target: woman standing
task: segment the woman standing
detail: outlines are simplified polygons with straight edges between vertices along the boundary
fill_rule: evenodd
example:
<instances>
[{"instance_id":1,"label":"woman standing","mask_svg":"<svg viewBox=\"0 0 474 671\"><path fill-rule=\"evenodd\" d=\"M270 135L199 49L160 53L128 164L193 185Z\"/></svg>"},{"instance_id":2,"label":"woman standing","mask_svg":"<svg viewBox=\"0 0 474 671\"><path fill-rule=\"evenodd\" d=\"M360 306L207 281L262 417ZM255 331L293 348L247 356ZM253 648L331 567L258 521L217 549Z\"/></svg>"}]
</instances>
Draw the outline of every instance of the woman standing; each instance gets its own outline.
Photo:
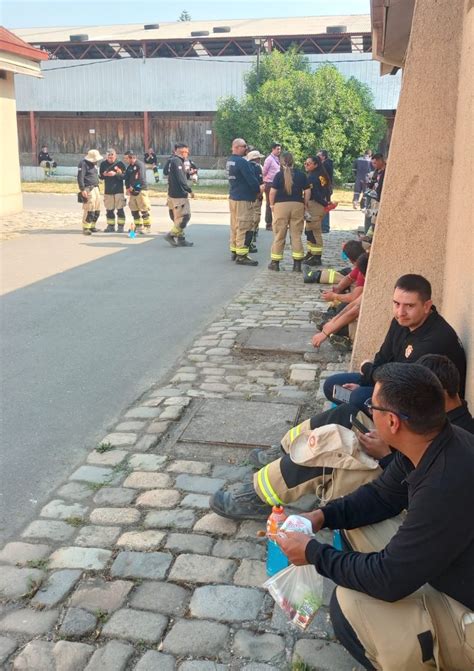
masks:
<instances>
[{"instance_id":1,"label":"woman standing","mask_svg":"<svg viewBox=\"0 0 474 671\"><path fill-rule=\"evenodd\" d=\"M305 232L307 240L307 246L308 252L304 260L306 264L312 266L321 265L321 260L323 248L322 230L321 225L326 212L325 208L329 205L331 198L331 180L319 156L309 156L305 162L305 166L307 173L307 177L311 190L310 197L308 202L305 226Z\"/></svg>"},{"instance_id":2,"label":"woman standing","mask_svg":"<svg viewBox=\"0 0 474 671\"><path fill-rule=\"evenodd\" d=\"M304 213L310 194L310 186L305 174L294 166L293 155L289 152L283 152L280 159L281 169L276 175L273 181L269 196L270 204L273 214L273 242L271 250L271 261L268 268L276 271L280 270L279 263L283 258L283 254L288 228L290 232L293 262L293 271L301 272L301 263L304 256L304 248L301 240L304 224Z\"/></svg>"}]
</instances>

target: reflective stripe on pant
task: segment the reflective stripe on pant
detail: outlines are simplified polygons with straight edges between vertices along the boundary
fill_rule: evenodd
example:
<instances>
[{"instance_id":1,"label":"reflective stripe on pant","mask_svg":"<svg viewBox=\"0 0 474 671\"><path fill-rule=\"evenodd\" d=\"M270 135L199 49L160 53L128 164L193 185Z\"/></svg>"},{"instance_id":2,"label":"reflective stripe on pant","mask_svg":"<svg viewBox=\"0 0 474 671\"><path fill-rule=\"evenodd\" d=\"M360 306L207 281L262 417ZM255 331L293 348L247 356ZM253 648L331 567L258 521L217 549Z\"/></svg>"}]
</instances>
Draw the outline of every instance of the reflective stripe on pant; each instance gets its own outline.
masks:
<instances>
[{"instance_id":1,"label":"reflective stripe on pant","mask_svg":"<svg viewBox=\"0 0 474 671\"><path fill-rule=\"evenodd\" d=\"M273 212L273 242L271 250L271 259L279 261L283 259L283 255L286 239L287 231L290 230L290 235L292 251L292 258L299 261L305 257L304 250L301 238L304 225L304 207L303 203L295 202L282 202L275 204Z\"/></svg>"},{"instance_id":2,"label":"reflective stripe on pant","mask_svg":"<svg viewBox=\"0 0 474 671\"><path fill-rule=\"evenodd\" d=\"M94 187L88 191L88 197L87 201L82 204L83 215L82 218L82 225L84 229L88 229L92 228L94 224L98 217L96 218L94 213L100 212L100 193L98 187Z\"/></svg>"},{"instance_id":3,"label":"reflective stripe on pant","mask_svg":"<svg viewBox=\"0 0 474 671\"><path fill-rule=\"evenodd\" d=\"M246 243L246 233L253 230L253 218L252 201L237 201L229 198L230 222L230 251L235 253L239 256L246 256L250 250Z\"/></svg>"},{"instance_id":4,"label":"reflective stripe on pant","mask_svg":"<svg viewBox=\"0 0 474 671\"><path fill-rule=\"evenodd\" d=\"M334 269L322 269L319 282L321 284L336 284L343 279L344 275L343 275Z\"/></svg>"},{"instance_id":5,"label":"reflective stripe on pant","mask_svg":"<svg viewBox=\"0 0 474 671\"><path fill-rule=\"evenodd\" d=\"M151 226L151 220L150 213L151 207L148 195L146 191L142 191L137 195L130 195L129 200L129 207L132 213L132 215L135 221L140 218L140 213L142 218L144 226L148 228Z\"/></svg>"},{"instance_id":6,"label":"reflective stripe on pant","mask_svg":"<svg viewBox=\"0 0 474 671\"><path fill-rule=\"evenodd\" d=\"M307 247L309 252L314 255L321 255L323 250L323 241L321 227L325 212L324 207L318 203L312 200L310 200L308 204L308 210L311 215L311 221L305 222L305 229L307 233L310 232L313 234L314 240L310 241L308 237Z\"/></svg>"},{"instance_id":7,"label":"reflective stripe on pant","mask_svg":"<svg viewBox=\"0 0 474 671\"><path fill-rule=\"evenodd\" d=\"M172 198L168 196L167 201L167 206L170 212L172 212L173 226L170 233L174 236L182 237L184 234L184 229L189 221L191 213L189 198Z\"/></svg>"}]
</instances>

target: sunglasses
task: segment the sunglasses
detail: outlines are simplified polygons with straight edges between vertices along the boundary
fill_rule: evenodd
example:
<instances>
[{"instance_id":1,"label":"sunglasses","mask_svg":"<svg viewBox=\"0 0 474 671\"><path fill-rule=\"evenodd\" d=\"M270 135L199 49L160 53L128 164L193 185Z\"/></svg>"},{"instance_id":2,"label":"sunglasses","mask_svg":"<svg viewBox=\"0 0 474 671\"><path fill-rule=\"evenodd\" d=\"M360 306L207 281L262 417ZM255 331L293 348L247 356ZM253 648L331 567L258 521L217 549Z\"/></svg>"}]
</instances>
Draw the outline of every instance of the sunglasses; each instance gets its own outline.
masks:
<instances>
[{"instance_id":1,"label":"sunglasses","mask_svg":"<svg viewBox=\"0 0 474 671\"><path fill-rule=\"evenodd\" d=\"M364 405L370 415L372 416L374 410L385 412L390 412L397 416L401 419L406 421L410 419L408 415L394 411L394 410L373 405L370 398L364 402Z\"/></svg>"}]
</instances>

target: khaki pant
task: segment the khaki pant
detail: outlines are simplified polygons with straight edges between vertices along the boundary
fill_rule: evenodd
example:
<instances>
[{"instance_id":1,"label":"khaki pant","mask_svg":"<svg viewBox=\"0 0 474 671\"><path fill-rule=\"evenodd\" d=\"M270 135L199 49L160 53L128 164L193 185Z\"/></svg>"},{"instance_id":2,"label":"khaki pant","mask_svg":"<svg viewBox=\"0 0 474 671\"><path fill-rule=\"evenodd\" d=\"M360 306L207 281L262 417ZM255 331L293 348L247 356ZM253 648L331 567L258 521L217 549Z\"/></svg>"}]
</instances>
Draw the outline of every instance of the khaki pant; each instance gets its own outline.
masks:
<instances>
[{"instance_id":1,"label":"khaki pant","mask_svg":"<svg viewBox=\"0 0 474 671\"><path fill-rule=\"evenodd\" d=\"M121 209L125 207L126 203L126 199L124 194L119 193L115 194L104 194L104 205L106 210L112 210Z\"/></svg>"},{"instance_id":2,"label":"khaki pant","mask_svg":"<svg viewBox=\"0 0 474 671\"><path fill-rule=\"evenodd\" d=\"M168 196L167 201L168 210L173 213L173 226L171 230L171 235L180 237L184 235L184 229L190 218L191 212L189 198L172 198Z\"/></svg>"},{"instance_id":3,"label":"khaki pant","mask_svg":"<svg viewBox=\"0 0 474 671\"><path fill-rule=\"evenodd\" d=\"M282 260L286 239L287 231L290 231L292 254L293 260L299 260L303 259L305 255L301 237L303 232L304 222L304 204L297 202L281 202L275 204L273 211L273 242L271 250L271 259L277 261Z\"/></svg>"},{"instance_id":4,"label":"khaki pant","mask_svg":"<svg viewBox=\"0 0 474 671\"><path fill-rule=\"evenodd\" d=\"M311 215L311 221L305 222L305 230L308 232L312 232L314 237L315 242L313 242L308 239L307 246L309 252L314 255L321 255L323 250L323 242L321 226L325 213L324 207L313 200L310 200L308 204L308 211Z\"/></svg>"},{"instance_id":5,"label":"khaki pant","mask_svg":"<svg viewBox=\"0 0 474 671\"><path fill-rule=\"evenodd\" d=\"M262 198L258 198L252 203L253 221L253 230L256 231L258 230L260 224L261 216L262 202L263 202Z\"/></svg>"},{"instance_id":6,"label":"khaki pant","mask_svg":"<svg viewBox=\"0 0 474 671\"><path fill-rule=\"evenodd\" d=\"M145 228L151 228L151 218L150 213L151 207L147 191L143 190L137 195L130 194L129 199L129 207L133 217L135 225L141 227L142 223ZM141 213L141 219L139 218Z\"/></svg>"},{"instance_id":7,"label":"khaki pant","mask_svg":"<svg viewBox=\"0 0 474 671\"><path fill-rule=\"evenodd\" d=\"M249 249L249 244L247 233L253 230L253 208L252 210L253 201L237 201L229 198L230 222L230 251L235 253L239 256L244 256L248 255Z\"/></svg>"},{"instance_id":8,"label":"khaki pant","mask_svg":"<svg viewBox=\"0 0 474 671\"><path fill-rule=\"evenodd\" d=\"M82 225L84 229L89 229L94 227L100 213L100 193L98 187L94 187L90 189L86 189L88 192L88 200L82 204L83 215L82 218Z\"/></svg>"}]
</instances>

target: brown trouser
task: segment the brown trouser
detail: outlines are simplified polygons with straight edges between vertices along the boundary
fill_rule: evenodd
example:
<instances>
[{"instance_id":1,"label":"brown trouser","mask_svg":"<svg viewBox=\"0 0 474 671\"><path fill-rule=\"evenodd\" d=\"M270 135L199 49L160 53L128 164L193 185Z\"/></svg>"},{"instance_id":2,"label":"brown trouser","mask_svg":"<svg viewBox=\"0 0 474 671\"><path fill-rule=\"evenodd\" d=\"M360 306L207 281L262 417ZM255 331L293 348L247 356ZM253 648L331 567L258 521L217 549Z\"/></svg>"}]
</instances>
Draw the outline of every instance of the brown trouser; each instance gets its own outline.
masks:
<instances>
[{"instance_id":1,"label":"brown trouser","mask_svg":"<svg viewBox=\"0 0 474 671\"><path fill-rule=\"evenodd\" d=\"M253 201L237 201L229 198L230 222L230 251L235 253L239 256L244 256L248 255L249 249L246 233L253 230Z\"/></svg>"},{"instance_id":2,"label":"brown trouser","mask_svg":"<svg viewBox=\"0 0 474 671\"><path fill-rule=\"evenodd\" d=\"M252 202L253 222L253 230L256 231L258 230L260 223L261 216L262 202L263 202L261 196Z\"/></svg>"},{"instance_id":3,"label":"brown trouser","mask_svg":"<svg viewBox=\"0 0 474 671\"><path fill-rule=\"evenodd\" d=\"M145 228L151 228L151 206L147 191L143 190L137 195L130 194L129 199L129 207L132 214L135 226L141 227L142 223Z\"/></svg>"},{"instance_id":4,"label":"brown trouser","mask_svg":"<svg viewBox=\"0 0 474 671\"><path fill-rule=\"evenodd\" d=\"M320 204L313 200L309 200L307 209L311 216L311 221L305 222L305 229L307 233L309 232L314 235L308 237L307 244L308 250L311 254L321 256L323 249L323 242L321 224L325 214L324 207ZM309 238L314 237L314 242Z\"/></svg>"},{"instance_id":5,"label":"brown trouser","mask_svg":"<svg viewBox=\"0 0 474 671\"><path fill-rule=\"evenodd\" d=\"M184 235L184 230L190 218L191 212L189 198L172 198L168 196L167 201L168 210L173 213L173 226L170 233L174 236L183 237Z\"/></svg>"},{"instance_id":6,"label":"brown trouser","mask_svg":"<svg viewBox=\"0 0 474 671\"><path fill-rule=\"evenodd\" d=\"M84 229L89 229L94 227L99 215L101 203L100 202L100 193L98 187L94 187L90 189L86 189L88 192L88 196L87 201L82 204L82 209L83 213L82 218L82 225ZM93 217L93 212L96 216Z\"/></svg>"},{"instance_id":7,"label":"brown trouser","mask_svg":"<svg viewBox=\"0 0 474 671\"><path fill-rule=\"evenodd\" d=\"M279 202L274 205L273 216L274 214L273 229L273 242L271 250L271 259L277 261L282 260L286 239L287 231L290 231L292 254L293 260L300 260L304 258L304 250L301 238L304 225L304 204L299 202Z\"/></svg>"}]
</instances>

